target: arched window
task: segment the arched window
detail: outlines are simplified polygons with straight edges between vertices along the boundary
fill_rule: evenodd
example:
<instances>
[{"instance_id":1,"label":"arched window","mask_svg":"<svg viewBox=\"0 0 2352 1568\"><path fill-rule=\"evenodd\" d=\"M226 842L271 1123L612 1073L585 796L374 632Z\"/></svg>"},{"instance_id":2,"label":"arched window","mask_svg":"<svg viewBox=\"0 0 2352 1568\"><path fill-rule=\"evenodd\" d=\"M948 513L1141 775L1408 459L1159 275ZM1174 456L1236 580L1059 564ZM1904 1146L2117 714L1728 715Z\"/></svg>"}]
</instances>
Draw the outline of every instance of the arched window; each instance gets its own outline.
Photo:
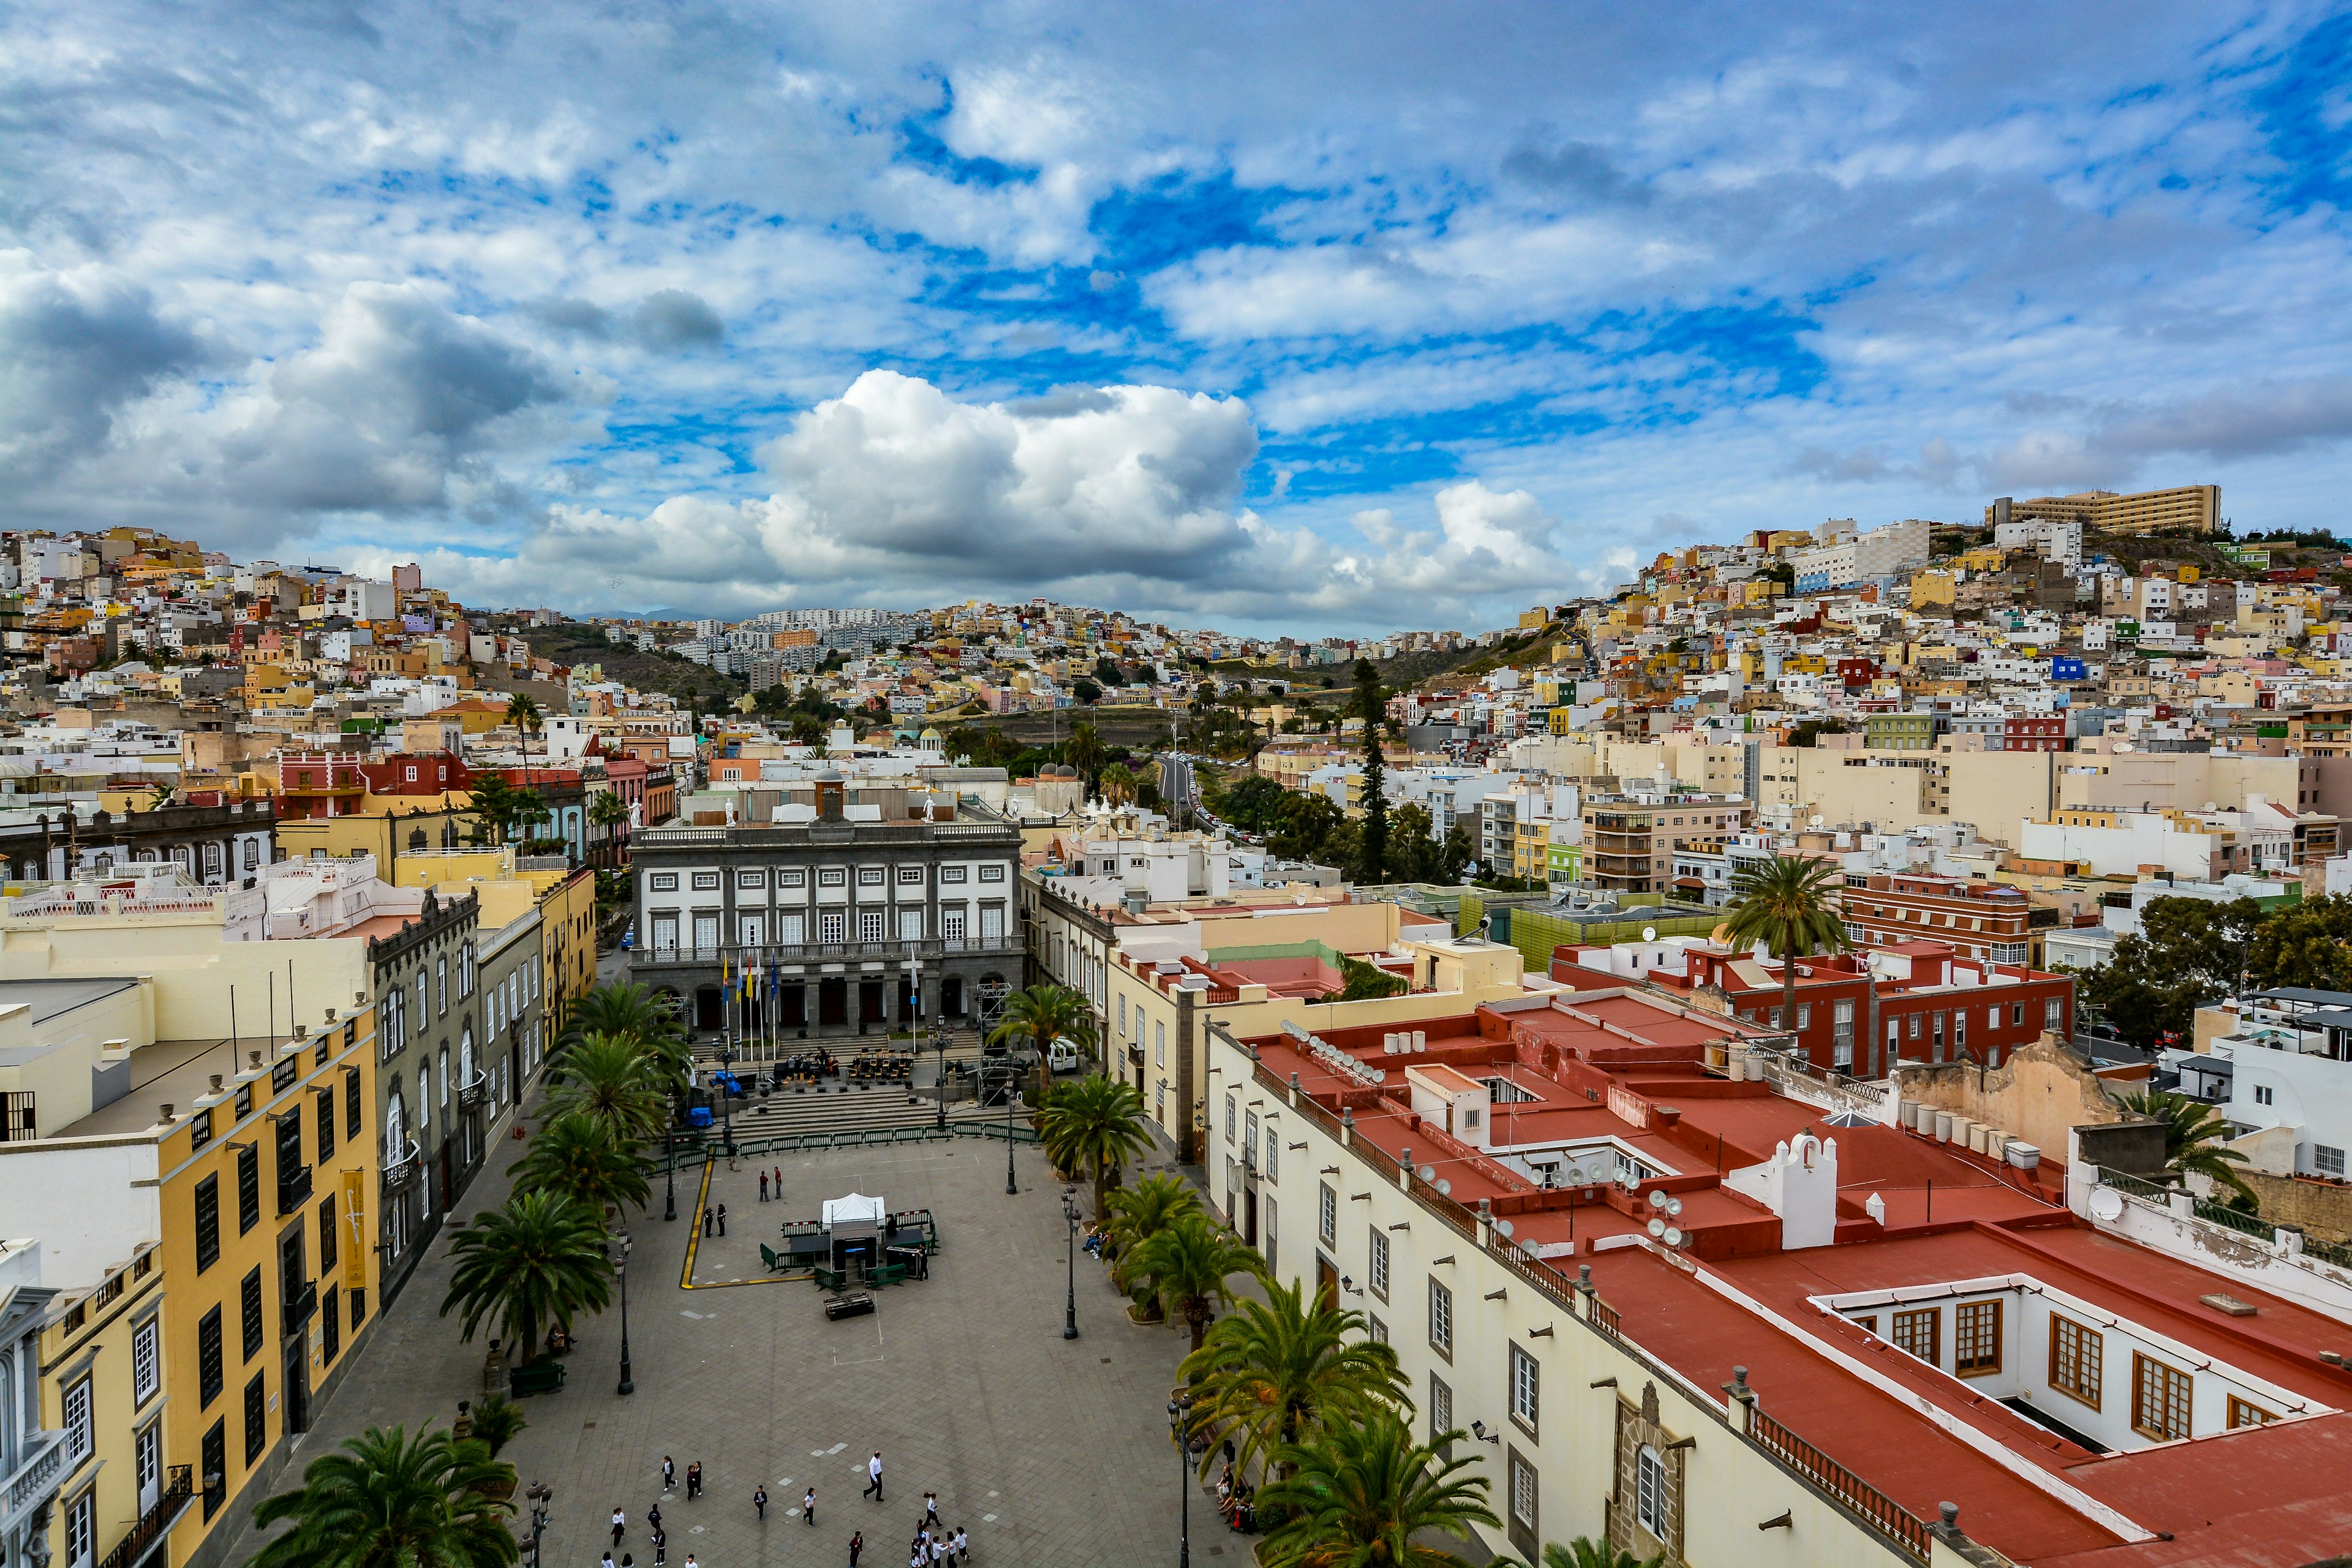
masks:
<instances>
[{"instance_id":1,"label":"arched window","mask_svg":"<svg viewBox=\"0 0 2352 1568\"><path fill-rule=\"evenodd\" d=\"M395 1164L405 1155L407 1142L404 1099L396 1086L391 1092L385 1114L385 1147L384 1161L387 1167Z\"/></svg>"},{"instance_id":2,"label":"arched window","mask_svg":"<svg viewBox=\"0 0 2352 1568\"><path fill-rule=\"evenodd\" d=\"M446 1046L439 1052L440 1073L439 1103L445 1112L447 1106L450 1090L448 1055Z\"/></svg>"},{"instance_id":3,"label":"arched window","mask_svg":"<svg viewBox=\"0 0 2352 1568\"><path fill-rule=\"evenodd\" d=\"M461 1032L459 1053L459 1079L461 1087L472 1082L475 1075L474 1048L470 1020L467 1020Z\"/></svg>"},{"instance_id":4,"label":"arched window","mask_svg":"<svg viewBox=\"0 0 2352 1568\"><path fill-rule=\"evenodd\" d=\"M1666 1541L1668 1529L1666 1479L1663 1458L1654 1447L1644 1444L1636 1454L1636 1521L1654 1538L1662 1542Z\"/></svg>"},{"instance_id":5,"label":"arched window","mask_svg":"<svg viewBox=\"0 0 2352 1568\"><path fill-rule=\"evenodd\" d=\"M413 852L423 852L427 847L426 835L421 826L411 831L408 847Z\"/></svg>"}]
</instances>

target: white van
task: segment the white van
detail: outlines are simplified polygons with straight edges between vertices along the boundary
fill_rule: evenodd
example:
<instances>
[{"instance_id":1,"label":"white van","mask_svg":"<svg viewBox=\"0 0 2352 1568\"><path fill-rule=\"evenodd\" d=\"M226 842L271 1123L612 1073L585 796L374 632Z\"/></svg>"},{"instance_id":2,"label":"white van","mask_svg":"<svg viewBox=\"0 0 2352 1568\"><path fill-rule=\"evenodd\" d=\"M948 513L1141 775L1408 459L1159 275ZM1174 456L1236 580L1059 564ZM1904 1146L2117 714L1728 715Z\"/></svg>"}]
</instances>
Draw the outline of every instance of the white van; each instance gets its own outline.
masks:
<instances>
[{"instance_id":1,"label":"white van","mask_svg":"<svg viewBox=\"0 0 2352 1568\"><path fill-rule=\"evenodd\" d=\"M1077 1047L1066 1038L1057 1037L1046 1048L1046 1060L1049 1073L1061 1074L1077 1071L1081 1064Z\"/></svg>"}]
</instances>

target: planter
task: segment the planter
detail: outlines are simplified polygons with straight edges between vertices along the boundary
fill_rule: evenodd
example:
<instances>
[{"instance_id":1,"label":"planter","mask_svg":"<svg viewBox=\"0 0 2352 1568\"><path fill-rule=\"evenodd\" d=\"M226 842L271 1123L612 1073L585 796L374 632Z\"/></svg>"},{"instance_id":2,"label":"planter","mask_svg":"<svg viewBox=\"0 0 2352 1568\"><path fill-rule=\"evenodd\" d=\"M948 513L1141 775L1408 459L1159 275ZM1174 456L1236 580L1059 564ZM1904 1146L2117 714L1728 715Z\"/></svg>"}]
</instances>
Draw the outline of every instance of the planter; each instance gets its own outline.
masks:
<instances>
[{"instance_id":1,"label":"planter","mask_svg":"<svg viewBox=\"0 0 2352 1568\"><path fill-rule=\"evenodd\" d=\"M1167 1321L1164 1313L1155 1310L1147 1310L1142 1304L1131 1303L1127 1310L1131 1321L1142 1326L1164 1326Z\"/></svg>"},{"instance_id":2,"label":"planter","mask_svg":"<svg viewBox=\"0 0 2352 1568\"><path fill-rule=\"evenodd\" d=\"M500 1503L509 1503L518 1487L517 1476L511 1466L508 1468L503 1480L486 1483L473 1489L476 1494L488 1500Z\"/></svg>"}]
</instances>

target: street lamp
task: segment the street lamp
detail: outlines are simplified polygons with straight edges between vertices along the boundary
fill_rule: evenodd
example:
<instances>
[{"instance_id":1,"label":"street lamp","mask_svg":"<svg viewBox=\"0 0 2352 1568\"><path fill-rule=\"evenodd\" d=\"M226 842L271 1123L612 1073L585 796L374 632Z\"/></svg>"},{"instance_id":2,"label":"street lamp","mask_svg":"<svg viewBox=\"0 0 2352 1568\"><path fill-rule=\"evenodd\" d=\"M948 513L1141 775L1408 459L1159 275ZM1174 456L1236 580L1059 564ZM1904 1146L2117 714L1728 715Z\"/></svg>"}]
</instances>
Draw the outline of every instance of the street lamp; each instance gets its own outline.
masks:
<instances>
[{"instance_id":1,"label":"street lamp","mask_svg":"<svg viewBox=\"0 0 2352 1568\"><path fill-rule=\"evenodd\" d=\"M1013 1159L1013 1106L1015 1080L1009 1054L1006 1058L1006 1079L1004 1096L1007 1113L1006 1137L1008 1152L1007 1163L1006 1194L1013 1195L1017 1194Z\"/></svg>"},{"instance_id":2,"label":"street lamp","mask_svg":"<svg viewBox=\"0 0 2352 1568\"><path fill-rule=\"evenodd\" d=\"M1171 1429L1179 1448L1181 1526L1179 1568L1189 1568L1189 1499L1192 1485L1191 1453L1185 1418L1190 1402L1189 1395L1180 1394L1167 1405Z\"/></svg>"},{"instance_id":3,"label":"street lamp","mask_svg":"<svg viewBox=\"0 0 2352 1568\"><path fill-rule=\"evenodd\" d=\"M722 1033L719 1053L721 1066L727 1072L729 1082L718 1085L721 1097L725 1147L730 1162L734 1159L736 1151L731 1131L732 1068L735 1058L731 1037Z\"/></svg>"},{"instance_id":4,"label":"street lamp","mask_svg":"<svg viewBox=\"0 0 2352 1568\"><path fill-rule=\"evenodd\" d=\"M615 1271L621 1288L621 1351L620 1377L616 1392L622 1395L632 1394L634 1390L628 1334L626 1266L633 1241L625 1231L618 1237L620 1255L615 1263Z\"/></svg>"},{"instance_id":5,"label":"street lamp","mask_svg":"<svg viewBox=\"0 0 2352 1568\"><path fill-rule=\"evenodd\" d=\"M677 1216L675 1184L674 1121L665 1129L666 1167L666 1221L674 1221ZM674 1120L675 1107L674 1103L671 1111Z\"/></svg>"},{"instance_id":6,"label":"street lamp","mask_svg":"<svg viewBox=\"0 0 2352 1568\"><path fill-rule=\"evenodd\" d=\"M541 1568L541 1541L549 1519L552 1496L551 1490L542 1483L534 1482L525 1490L531 1506L531 1531L529 1543L532 1568Z\"/></svg>"},{"instance_id":7,"label":"street lamp","mask_svg":"<svg viewBox=\"0 0 2352 1568\"><path fill-rule=\"evenodd\" d=\"M1063 1207L1067 1226L1068 1275L1068 1291L1066 1307L1066 1321L1062 1336L1066 1341L1078 1338L1075 1307L1075 1264L1076 1229L1078 1214L1074 1186L1066 1189L1063 1196Z\"/></svg>"}]
</instances>

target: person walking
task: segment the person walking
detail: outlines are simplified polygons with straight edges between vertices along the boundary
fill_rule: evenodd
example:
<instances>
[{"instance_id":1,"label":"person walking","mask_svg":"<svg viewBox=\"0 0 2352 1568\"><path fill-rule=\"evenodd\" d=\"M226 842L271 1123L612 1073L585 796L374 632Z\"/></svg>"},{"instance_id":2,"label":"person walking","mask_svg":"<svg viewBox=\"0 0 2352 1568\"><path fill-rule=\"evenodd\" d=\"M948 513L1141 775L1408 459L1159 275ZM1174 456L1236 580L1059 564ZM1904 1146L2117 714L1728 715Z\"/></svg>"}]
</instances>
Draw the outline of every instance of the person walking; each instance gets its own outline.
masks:
<instances>
[{"instance_id":1,"label":"person walking","mask_svg":"<svg viewBox=\"0 0 2352 1568\"><path fill-rule=\"evenodd\" d=\"M959 1563L969 1563L969 1539L967 1531L962 1527L959 1527L952 1539L952 1542L955 1559Z\"/></svg>"},{"instance_id":2,"label":"person walking","mask_svg":"<svg viewBox=\"0 0 2352 1568\"><path fill-rule=\"evenodd\" d=\"M759 1521L764 1522L764 1511L768 1499L763 1484L755 1487L753 1500Z\"/></svg>"},{"instance_id":3,"label":"person walking","mask_svg":"<svg viewBox=\"0 0 2352 1568\"><path fill-rule=\"evenodd\" d=\"M606 1550L602 1555L600 1568L614 1568L614 1559L610 1550Z\"/></svg>"},{"instance_id":4,"label":"person walking","mask_svg":"<svg viewBox=\"0 0 2352 1568\"><path fill-rule=\"evenodd\" d=\"M924 1512L922 1526L927 1531L938 1527L940 1523L937 1507L936 1492L929 1490L923 1492Z\"/></svg>"},{"instance_id":5,"label":"person walking","mask_svg":"<svg viewBox=\"0 0 2352 1568\"><path fill-rule=\"evenodd\" d=\"M802 1508L804 1525L813 1527L814 1522L814 1489L812 1485L805 1492Z\"/></svg>"},{"instance_id":6,"label":"person walking","mask_svg":"<svg viewBox=\"0 0 2352 1568\"><path fill-rule=\"evenodd\" d=\"M773 1196L776 1201L781 1201L782 1194L782 1176L780 1165L773 1168L772 1182L772 1187Z\"/></svg>"},{"instance_id":7,"label":"person walking","mask_svg":"<svg viewBox=\"0 0 2352 1568\"><path fill-rule=\"evenodd\" d=\"M669 1455L665 1455L662 1464L663 1487L666 1493L676 1489L676 1468L673 1458Z\"/></svg>"},{"instance_id":8,"label":"person walking","mask_svg":"<svg viewBox=\"0 0 2352 1568\"><path fill-rule=\"evenodd\" d=\"M699 1460L690 1462L687 1471L687 1496L689 1500L698 1498L702 1489L702 1466Z\"/></svg>"},{"instance_id":9,"label":"person walking","mask_svg":"<svg viewBox=\"0 0 2352 1568\"><path fill-rule=\"evenodd\" d=\"M722 1238L726 1234L727 1209L723 1202L717 1205L716 1214L718 1233Z\"/></svg>"},{"instance_id":10,"label":"person walking","mask_svg":"<svg viewBox=\"0 0 2352 1568\"><path fill-rule=\"evenodd\" d=\"M693 1553L689 1552L685 1561L685 1568L697 1568L696 1559Z\"/></svg>"},{"instance_id":11,"label":"person walking","mask_svg":"<svg viewBox=\"0 0 2352 1568\"><path fill-rule=\"evenodd\" d=\"M761 1171L758 1177L758 1201L763 1204L769 1201L769 1179L767 1172Z\"/></svg>"},{"instance_id":12,"label":"person walking","mask_svg":"<svg viewBox=\"0 0 2352 1568\"><path fill-rule=\"evenodd\" d=\"M875 1451L869 1462L869 1485L861 1492L861 1496L871 1494L877 1502L883 1501L882 1483L883 1476L882 1458L879 1451Z\"/></svg>"},{"instance_id":13,"label":"person walking","mask_svg":"<svg viewBox=\"0 0 2352 1568\"><path fill-rule=\"evenodd\" d=\"M648 1510L646 1521L649 1528L656 1533L661 1533L662 1519L659 1504L656 1502Z\"/></svg>"},{"instance_id":14,"label":"person walking","mask_svg":"<svg viewBox=\"0 0 2352 1568\"><path fill-rule=\"evenodd\" d=\"M858 1562L864 1544L862 1531L855 1531L848 1545L849 1568L858 1568Z\"/></svg>"},{"instance_id":15,"label":"person walking","mask_svg":"<svg viewBox=\"0 0 2352 1568\"><path fill-rule=\"evenodd\" d=\"M666 1568L666 1533L656 1529L652 1537L655 1553L654 1562L656 1568Z\"/></svg>"},{"instance_id":16,"label":"person walking","mask_svg":"<svg viewBox=\"0 0 2352 1568\"><path fill-rule=\"evenodd\" d=\"M612 1511L611 1520L612 1544L615 1550L619 1547L624 1537L625 1526L625 1512L617 1505Z\"/></svg>"}]
</instances>

